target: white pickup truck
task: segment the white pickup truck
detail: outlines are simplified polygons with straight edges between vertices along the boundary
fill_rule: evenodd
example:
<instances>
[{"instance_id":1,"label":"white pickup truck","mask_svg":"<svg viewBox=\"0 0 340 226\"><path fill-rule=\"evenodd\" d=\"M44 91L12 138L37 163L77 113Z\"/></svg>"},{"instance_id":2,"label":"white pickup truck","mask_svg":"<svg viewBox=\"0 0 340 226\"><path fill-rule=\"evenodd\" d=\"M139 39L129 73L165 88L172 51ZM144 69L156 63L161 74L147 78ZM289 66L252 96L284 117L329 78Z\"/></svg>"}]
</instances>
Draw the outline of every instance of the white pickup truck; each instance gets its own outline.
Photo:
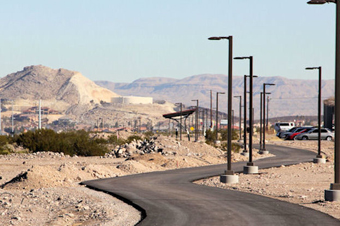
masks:
<instances>
[{"instance_id":1,"label":"white pickup truck","mask_svg":"<svg viewBox=\"0 0 340 226\"><path fill-rule=\"evenodd\" d=\"M277 133L279 132L286 131L294 127L295 127L295 123L293 122L279 122L275 123L275 124L274 128Z\"/></svg>"}]
</instances>

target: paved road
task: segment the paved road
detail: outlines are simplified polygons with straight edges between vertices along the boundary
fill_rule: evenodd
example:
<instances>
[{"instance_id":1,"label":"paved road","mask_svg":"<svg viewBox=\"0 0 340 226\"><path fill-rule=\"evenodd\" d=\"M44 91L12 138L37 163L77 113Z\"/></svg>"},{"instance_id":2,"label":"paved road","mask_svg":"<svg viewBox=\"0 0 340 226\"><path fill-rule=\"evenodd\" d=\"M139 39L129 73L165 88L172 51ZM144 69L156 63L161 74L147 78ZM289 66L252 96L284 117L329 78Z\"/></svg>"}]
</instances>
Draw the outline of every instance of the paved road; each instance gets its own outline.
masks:
<instances>
[{"instance_id":1,"label":"paved road","mask_svg":"<svg viewBox=\"0 0 340 226\"><path fill-rule=\"evenodd\" d=\"M340 225L340 221L322 213L297 205L269 198L247 193L199 185L190 182L202 178L214 176L222 174L226 168L226 164L218 165L140 174L121 177L96 180L83 182L83 184L96 189L108 192L128 202L141 210L145 218L138 225L167 226L210 225L208 226L235 225L239 226L246 225L262 226L285 225L289 226L300 225L328 225ZM267 145L267 150L276 155L275 157L258 160L254 163L261 168L266 168L275 166L286 165L310 161L315 157L314 153L307 151L285 147ZM242 171L246 163L242 162L231 165L234 171Z\"/></svg>"}]
</instances>

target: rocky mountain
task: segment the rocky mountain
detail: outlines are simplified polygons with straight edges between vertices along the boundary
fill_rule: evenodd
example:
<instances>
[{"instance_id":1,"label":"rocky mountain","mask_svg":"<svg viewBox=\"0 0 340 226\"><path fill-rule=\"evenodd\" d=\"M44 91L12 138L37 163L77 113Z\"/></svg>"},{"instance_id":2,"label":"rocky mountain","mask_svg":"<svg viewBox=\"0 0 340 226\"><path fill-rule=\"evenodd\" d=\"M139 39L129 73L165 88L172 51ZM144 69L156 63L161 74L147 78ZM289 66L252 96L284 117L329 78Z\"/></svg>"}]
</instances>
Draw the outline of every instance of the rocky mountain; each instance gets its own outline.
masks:
<instances>
[{"instance_id":1,"label":"rocky mountain","mask_svg":"<svg viewBox=\"0 0 340 226\"><path fill-rule=\"evenodd\" d=\"M213 109L216 105L216 91L227 93L228 81L228 76L220 74L203 74L187 77L183 79L161 78L145 78L136 80L131 83L117 83L105 81L96 81L96 84L109 89L120 95L150 96L156 99L162 99L174 103L181 102L187 105L194 105L193 99L199 99L200 106L210 108L210 90L213 90ZM274 117L296 115L317 115L318 80L289 79L282 77L259 77L254 79L253 92L254 90L254 105L255 119L259 118L260 100L260 92L262 92L263 83L272 83L277 84L274 86L266 86L266 92L270 92L269 113L269 117ZM324 80L322 83L322 98L326 99L334 95L334 80ZM243 95L244 85L244 76L234 76L233 81L233 96ZM219 110L227 112L227 95L219 95ZM233 107L236 116L239 116L239 99L233 98Z\"/></svg>"},{"instance_id":2,"label":"rocky mountain","mask_svg":"<svg viewBox=\"0 0 340 226\"><path fill-rule=\"evenodd\" d=\"M16 105L35 105L40 98L44 104L44 105L69 114L80 109L84 111L91 108L92 105L100 103L100 101L110 102L111 98L119 95L107 89L100 87L93 82L82 75L81 73L64 69L53 69L40 65L36 66L29 66L20 71L8 75L0 79L0 94L2 99L8 99L15 100Z\"/></svg>"}]
</instances>

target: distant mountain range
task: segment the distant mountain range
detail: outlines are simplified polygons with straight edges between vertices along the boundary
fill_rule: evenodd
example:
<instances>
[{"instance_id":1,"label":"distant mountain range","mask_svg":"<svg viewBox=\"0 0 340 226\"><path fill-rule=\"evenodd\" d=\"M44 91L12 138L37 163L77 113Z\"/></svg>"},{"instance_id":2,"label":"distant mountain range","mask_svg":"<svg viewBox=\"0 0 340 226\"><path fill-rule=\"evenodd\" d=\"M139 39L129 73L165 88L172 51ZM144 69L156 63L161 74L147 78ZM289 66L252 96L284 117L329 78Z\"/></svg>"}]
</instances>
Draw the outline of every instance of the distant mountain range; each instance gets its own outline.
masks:
<instances>
[{"instance_id":1,"label":"distant mountain range","mask_svg":"<svg viewBox=\"0 0 340 226\"><path fill-rule=\"evenodd\" d=\"M96 84L123 96L150 96L158 100L165 100L174 103L181 102L188 106L195 105L194 99L198 99L201 107L210 108L210 90L213 90L213 108L216 108L216 92L227 92L228 84L228 76L220 74L201 74L187 77L183 79L163 78L157 77L143 78L136 80L131 83L117 83L106 81L95 81ZM290 79L282 77L259 77L254 79L253 92L254 90L254 105L255 119L259 118L260 100L260 92L262 92L263 83L272 83L277 84L274 86L266 86L266 92L270 92L269 113L269 117L273 117L302 115L306 116L317 115L318 80L310 80ZM322 80L322 98L323 100L334 96L334 80ZM243 104L244 77L238 76L234 76L233 81L233 96L241 95ZM219 110L227 113L227 95L219 95ZM233 108L236 116L239 116L239 99L233 98ZM247 82L249 86L249 79Z\"/></svg>"},{"instance_id":2,"label":"distant mountain range","mask_svg":"<svg viewBox=\"0 0 340 226\"><path fill-rule=\"evenodd\" d=\"M104 107L101 103L110 102L112 97L133 95L134 96L150 96L157 100L165 100L172 103L177 103L181 102L187 106L191 106L197 104L191 100L198 99L200 107L210 108L210 90L213 90L213 107L215 110L216 104L216 91L227 93L228 83L228 76L219 74L206 74L190 76L183 79L163 78L155 77L139 79L131 83L117 83L106 81L98 81L94 82L83 76L81 73L64 69L53 69L40 65L35 66L29 66L20 71L8 75L0 79L0 91L1 99L13 100L18 107L37 105L37 101L41 99L44 106L60 111L67 115L73 115L77 117L83 117L89 111L93 112L93 118L99 117L97 110ZM259 119L259 108L260 102L259 98L263 83L273 83L277 85L269 86L266 91L270 92L269 117L292 116L300 115L307 116L313 116L317 115L318 80L309 80L289 79L281 77L259 77L254 79L254 105L255 119ZM324 80L322 83L322 95L324 99L334 96L334 80ZM233 79L233 96L239 95L243 96L244 78L236 75ZM227 112L227 95L219 95L219 110L223 112ZM233 108L236 116L239 116L239 99L233 98ZM121 118L126 113L122 113Z\"/></svg>"}]
</instances>

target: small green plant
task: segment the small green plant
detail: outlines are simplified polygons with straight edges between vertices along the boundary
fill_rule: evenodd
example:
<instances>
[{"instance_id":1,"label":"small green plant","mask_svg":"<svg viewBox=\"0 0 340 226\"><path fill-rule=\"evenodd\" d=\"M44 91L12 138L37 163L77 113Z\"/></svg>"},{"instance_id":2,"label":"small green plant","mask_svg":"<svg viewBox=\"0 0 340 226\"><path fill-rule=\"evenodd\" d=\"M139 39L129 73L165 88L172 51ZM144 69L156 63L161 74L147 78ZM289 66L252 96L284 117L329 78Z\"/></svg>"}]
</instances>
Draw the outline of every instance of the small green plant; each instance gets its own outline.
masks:
<instances>
[{"instance_id":1,"label":"small green plant","mask_svg":"<svg viewBox=\"0 0 340 226\"><path fill-rule=\"evenodd\" d=\"M219 131L221 135L221 140L224 141L228 140L228 131L227 129L223 129ZM234 130L232 130L232 140L234 140L238 139L238 135L239 136L237 132Z\"/></svg>"},{"instance_id":2,"label":"small green plant","mask_svg":"<svg viewBox=\"0 0 340 226\"><path fill-rule=\"evenodd\" d=\"M128 142L124 139L122 138L117 138L117 137L116 135L112 135L108 137L108 143L114 145L122 145L126 143Z\"/></svg>"},{"instance_id":3,"label":"small green plant","mask_svg":"<svg viewBox=\"0 0 340 226\"><path fill-rule=\"evenodd\" d=\"M127 143L130 143L134 140L139 141L137 140L142 140L142 138L140 136L136 135L132 135L127 138Z\"/></svg>"},{"instance_id":4,"label":"small green plant","mask_svg":"<svg viewBox=\"0 0 340 226\"><path fill-rule=\"evenodd\" d=\"M239 153L241 148L241 146L237 143L233 143L232 142L231 147L232 152L237 153ZM221 149L226 152L228 150L227 148L227 144L229 143L225 142L221 144Z\"/></svg>"},{"instance_id":5,"label":"small green plant","mask_svg":"<svg viewBox=\"0 0 340 226\"><path fill-rule=\"evenodd\" d=\"M150 140L152 136L153 138L154 134L152 131L148 131L144 133L144 136L146 140Z\"/></svg>"},{"instance_id":6,"label":"small green plant","mask_svg":"<svg viewBox=\"0 0 340 226\"><path fill-rule=\"evenodd\" d=\"M207 144L214 146L215 145L216 137L216 131L207 130L206 133L205 139Z\"/></svg>"}]
</instances>

